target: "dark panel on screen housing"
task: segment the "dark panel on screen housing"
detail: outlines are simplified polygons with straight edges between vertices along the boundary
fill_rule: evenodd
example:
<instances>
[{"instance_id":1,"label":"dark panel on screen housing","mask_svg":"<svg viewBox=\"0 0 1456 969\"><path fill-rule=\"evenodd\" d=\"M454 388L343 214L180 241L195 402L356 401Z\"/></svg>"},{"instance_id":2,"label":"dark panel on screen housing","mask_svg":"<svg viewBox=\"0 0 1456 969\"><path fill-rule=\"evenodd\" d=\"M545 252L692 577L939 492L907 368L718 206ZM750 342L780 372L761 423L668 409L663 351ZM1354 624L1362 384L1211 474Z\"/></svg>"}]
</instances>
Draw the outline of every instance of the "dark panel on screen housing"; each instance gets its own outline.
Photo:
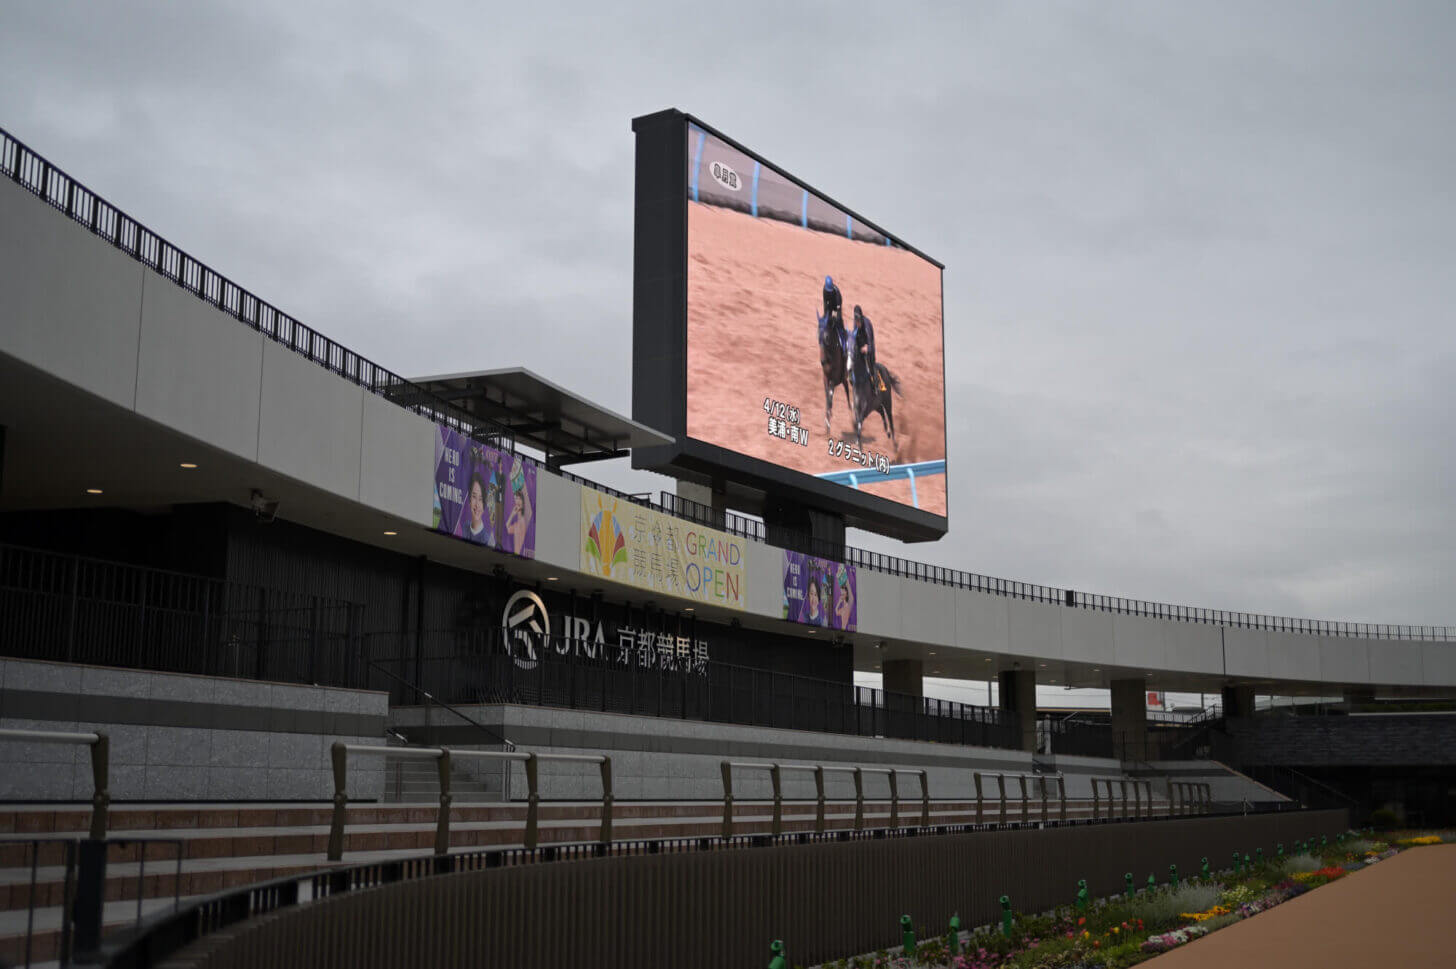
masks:
<instances>
[{"instance_id":1,"label":"dark panel on screen housing","mask_svg":"<svg viewBox=\"0 0 1456 969\"><path fill-rule=\"evenodd\" d=\"M634 449L632 466L706 484L723 482L734 506L759 513L766 498L798 502L843 516L846 524L911 542L935 540L946 534L947 518L818 478L813 475L687 437L687 274L688 242L687 127L689 122L727 143L852 216L857 229L864 226L939 267L937 262L693 116L671 109L633 119L636 142L635 173L633 419L675 437L673 446Z\"/></svg>"}]
</instances>

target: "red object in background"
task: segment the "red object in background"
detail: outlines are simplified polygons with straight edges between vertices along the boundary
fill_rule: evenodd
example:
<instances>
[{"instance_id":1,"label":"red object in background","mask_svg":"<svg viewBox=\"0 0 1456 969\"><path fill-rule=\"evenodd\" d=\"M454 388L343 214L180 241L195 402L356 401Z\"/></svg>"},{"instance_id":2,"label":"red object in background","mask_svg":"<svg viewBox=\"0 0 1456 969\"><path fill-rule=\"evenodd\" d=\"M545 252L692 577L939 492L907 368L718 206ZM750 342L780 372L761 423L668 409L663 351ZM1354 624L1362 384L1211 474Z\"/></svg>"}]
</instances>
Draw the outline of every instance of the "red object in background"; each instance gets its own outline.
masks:
<instances>
[{"instance_id":1,"label":"red object in background","mask_svg":"<svg viewBox=\"0 0 1456 969\"><path fill-rule=\"evenodd\" d=\"M1162 695L1158 692L1147 692L1147 705L1150 707L1162 707Z\"/></svg>"}]
</instances>

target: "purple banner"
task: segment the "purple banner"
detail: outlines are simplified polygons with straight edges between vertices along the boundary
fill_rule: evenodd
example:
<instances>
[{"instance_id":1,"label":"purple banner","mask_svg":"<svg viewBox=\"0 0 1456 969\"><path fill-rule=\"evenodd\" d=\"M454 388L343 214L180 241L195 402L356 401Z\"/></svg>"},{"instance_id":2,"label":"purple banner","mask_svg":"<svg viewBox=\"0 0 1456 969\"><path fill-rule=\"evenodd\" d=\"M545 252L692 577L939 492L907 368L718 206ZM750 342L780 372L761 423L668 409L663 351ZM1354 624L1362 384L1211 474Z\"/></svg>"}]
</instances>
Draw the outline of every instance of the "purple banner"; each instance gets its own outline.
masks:
<instances>
[{"instance_id":1,"label":"purple banner","mask_svg":"<svg viewBox=\"0 0 1456 969\"><path fill-rule=\"evenodd\" d=\"M436 530L476 544L528 558L535 558L536 465L531 461L481 444L444 425L437 425L435 444L435 485L434 518Z\"/></svg>"},{"instance_id":2,"label":"purple banner","mask_svg":"<svg viewBox=\"0 0 1456 969\"><path fill-rule=\"evenodd\" d=\"M845 631L855 631L857 627L857 592L855 568L830 560L785 550L783 570L783 617L793 622Z\"/></svg>"}]
</instances>

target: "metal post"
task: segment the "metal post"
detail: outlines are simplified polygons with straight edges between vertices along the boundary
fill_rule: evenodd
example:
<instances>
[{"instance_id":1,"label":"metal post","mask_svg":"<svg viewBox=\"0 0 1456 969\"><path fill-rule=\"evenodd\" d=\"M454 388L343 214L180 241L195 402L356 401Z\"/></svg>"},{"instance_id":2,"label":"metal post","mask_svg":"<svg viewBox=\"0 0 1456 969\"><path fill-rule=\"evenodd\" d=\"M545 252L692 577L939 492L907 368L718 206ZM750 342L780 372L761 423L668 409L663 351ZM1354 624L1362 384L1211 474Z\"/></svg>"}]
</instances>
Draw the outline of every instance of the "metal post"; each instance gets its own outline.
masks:
<instances>
[{"instance_id":1,"label":"metal post","mask_svg":"<svg viewBox=\"0 0 1456 969\"><path fill-rule=\"evenodd\" d=\"M773 763L769 770L773 793L773 812L771 834L776 837L782 834L782 808L783 804L780 767L779 763Z\"/></svg>"},{"instance_id":2,"label":"metal post","mask_svg":"<svg viewBox=\"0 0 1456 969\"><path fill-rule=\"evenodd\" d=\"M982 776L980 772L976 770L973 774L976 798L976 823L979 824L983 823L983 801Z\"/></svg>"},{"instance_id":3,"label":"metal post","mask_svg":"<svg viewBox=\"0 0 1456 969\"><path fill-rule=\"evenodd\" d=\"M1005 776L1004 772L998 772L996 776L998 781L999 803L999 815L998 822L1003 824L1007 822L1007 814L1006 793Z\"/></svg>"},{"instance_id":4,"label":"metal post","mask_svg":"<svg viewBox=\"0 0 1456 969\"><path fill-rule=\"evenodd\" d=\"M90 746L93 781L92 813L90 831L90 837L95 840L103 840L107 835L109 802L111 798L109 788L109 734L97 731L95 740Z\"/></svg>"},{"instance_id":5,"label":"metal post","mask_svg":"<svg viewBox=\"0 0 1456 969\"><path fill-rule=\"evenodd\" d=\"M1025 823L1029 822L1030 816L1030 811L1029 796L1027 782L1027 776L1024 774L1018 774L1018 780L1021 794L1022 808L1022 822Z\"/></svg>"},{"instance_id":6,"label":"metal post","mask_svg":"<svg viewBox=\"0 0 1456 969\"><path fill-rule=\"evenodd\" d=\"M1100 810L1100 799L1099 784L1100 782L1098 778L1092 777L1091 783L1094 805L1094 820L1100 819L1101 815Z\"/></svg>"},{"instance_id":7,"label":"metal post","mask_svg":"<svg viewBox=\"0 0 1456 969\"><path fill-rule=\"evenodd\" d=\"M334 783L333 814L327 851L327 858L331 861L339 861L342 857L346 819L346 807L347 747L342 741L336 741L331 748Z\"/></svg>"},{"instance_id":8,"label":"metal post","mask_svg":"<svg viewBox=\"0 0 1456 969\"><path fill-rule=\"evenodd\" d=\"M824 832L826 827L826 798L825 791L824 770L822 765L816 765L814 769L816 788L816 823L815 830L820 833Z\"/></svg>"},{"instance_id":9,"label":"metal post","mask_svg":"<svg viewBox=\"0 0 1456 969\"><path fill-rule=\"evenodd\" d=\"M451 754L447 748L441 747L437 763L440 789L435 842L435 855L440 856L448 854L450 843L451 778Z\"/></svg>"},{"instance_id":10,"label":"metal post","mask_svg":"<svg viewBox=\"0 0 1456 969\"><path fill-rule=\"evenodd\" d=\"M891 768L888 774L890 793L891 812L889 825L890 829L899 827L898 807L898 789L895 769Z\"/></svg>"},{"instance_id":11,"label":"metal post","mask_svg":"<svg viewBox=\"0 0 1456 969\"><path fill-rule=\"evenodd\" d=\"M1057 776L1060 808L1059 815L1059 819L1062 823L1067 821L1067 804L1065 778L1060 771Z\"/></svg>"},{"instance_id":12,"label":"metal post","mask_svg":"<svg viewBox=\"0 0 1456 969\"><path fill-rule=\"evenodd\" d=\"M525 768L528 788L525 845L526 849L534 849L538 846L539 802L538 775L539 771L539 762L536 754L532 752L526 757Z\"/></svg>"},{"instance_id":13,"label":"metal post","mask_svg":"<svg viewBox=\"0 0 1456 969\"><path fill-rule=\"evenodd\" d=\"M1041 806L1041 820L1044 825L1049 820L1048 805L1048 800L1047 779L1045 775L1039 775L1040 784Z\"/></svg>"},{"instance_id":14,"label":"metal post","mask_svg":"<svg viewBox=\"0 0 1456 969\"><path fill-rule=\"evenodd\" d=\"M928 790L928 772L924 769L920 769L920 774L922 799L922 805L920 825L923 827L928 827L930 823L930 796Z\"/></svg>"},{"instance_id":15,"label":"metal post","mask_svg":"<svg viewBox=\"0 0 1456 969\"><path fill-rule=\"evenodd\" d=\"M862 830L864 826L864 812L863 777L862 768L856 767L854 771L854 776L856 807L854 825L855 830Z\"/></svg>"},{"instance_id":16,"label":"metal post","mask_svg":"<svg viewBox=\"0 0 1456 969\"><path fill-rule=\"evenodd\" d=\"M729 761L725 760L720 764L724 793L724 809L721 839L728 840L733 836L733 805L732 782L732 767Z\"/></svg>"},{"instance_id":17,"label":"metal post","mask_svg":"<svg viewBox=\"0 0 1456 969\"><path fill-rule=\"evenodd\" d=\"M74 923L74 951L79 954L96 952L100 946L102 935L107 859L107 845L104 840L86 839L79 843Z\"/></svg>"},{"instance_id":18,"label":"metal post","mask_svg":"<svg viewBox=\"0 0 1456 969\"><path fill-rule=\"evenodd\" d=\"M599 840L604 845L610 845L612 840L613 805L614 798L611 756L604 756L600 766L600 772L602 788L602 799L601 820Z\"/></svg>"},{"instance_id":19,"label":"metal post","mask_svg":"<svg viewBox=\"0 0 1456 969\"><path fill-rule=\"evenodd\" d=\"M1128 782L1126 777L1120 779L1121 793L1121 815L1124 820L1128 817Z\"/></svg>"}]
</instances>

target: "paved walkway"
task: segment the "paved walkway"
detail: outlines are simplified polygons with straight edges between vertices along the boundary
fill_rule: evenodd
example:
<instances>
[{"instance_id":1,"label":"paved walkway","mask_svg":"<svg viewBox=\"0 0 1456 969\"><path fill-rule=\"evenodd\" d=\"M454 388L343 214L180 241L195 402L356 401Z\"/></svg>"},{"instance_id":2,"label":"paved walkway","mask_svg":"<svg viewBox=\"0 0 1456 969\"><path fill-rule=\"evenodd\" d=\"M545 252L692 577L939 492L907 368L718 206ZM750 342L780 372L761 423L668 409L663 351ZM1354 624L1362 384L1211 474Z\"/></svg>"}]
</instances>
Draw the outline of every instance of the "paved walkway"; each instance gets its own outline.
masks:
<instances>
[{"instance_id":1,"label":"paved walkway","mask_svg":"<svg viewBox=\"0 0 1456 969\"><path fill-rule=\"evenodd\" d=\"M1229 967L1276 967L1280 969L1342 969L1346 967L1385 967L1389 969L1451 969L1456 966L1456 844L1414 848L1144 963L1154 969L1225 969Z\"/></svg>"}]
</instances>

